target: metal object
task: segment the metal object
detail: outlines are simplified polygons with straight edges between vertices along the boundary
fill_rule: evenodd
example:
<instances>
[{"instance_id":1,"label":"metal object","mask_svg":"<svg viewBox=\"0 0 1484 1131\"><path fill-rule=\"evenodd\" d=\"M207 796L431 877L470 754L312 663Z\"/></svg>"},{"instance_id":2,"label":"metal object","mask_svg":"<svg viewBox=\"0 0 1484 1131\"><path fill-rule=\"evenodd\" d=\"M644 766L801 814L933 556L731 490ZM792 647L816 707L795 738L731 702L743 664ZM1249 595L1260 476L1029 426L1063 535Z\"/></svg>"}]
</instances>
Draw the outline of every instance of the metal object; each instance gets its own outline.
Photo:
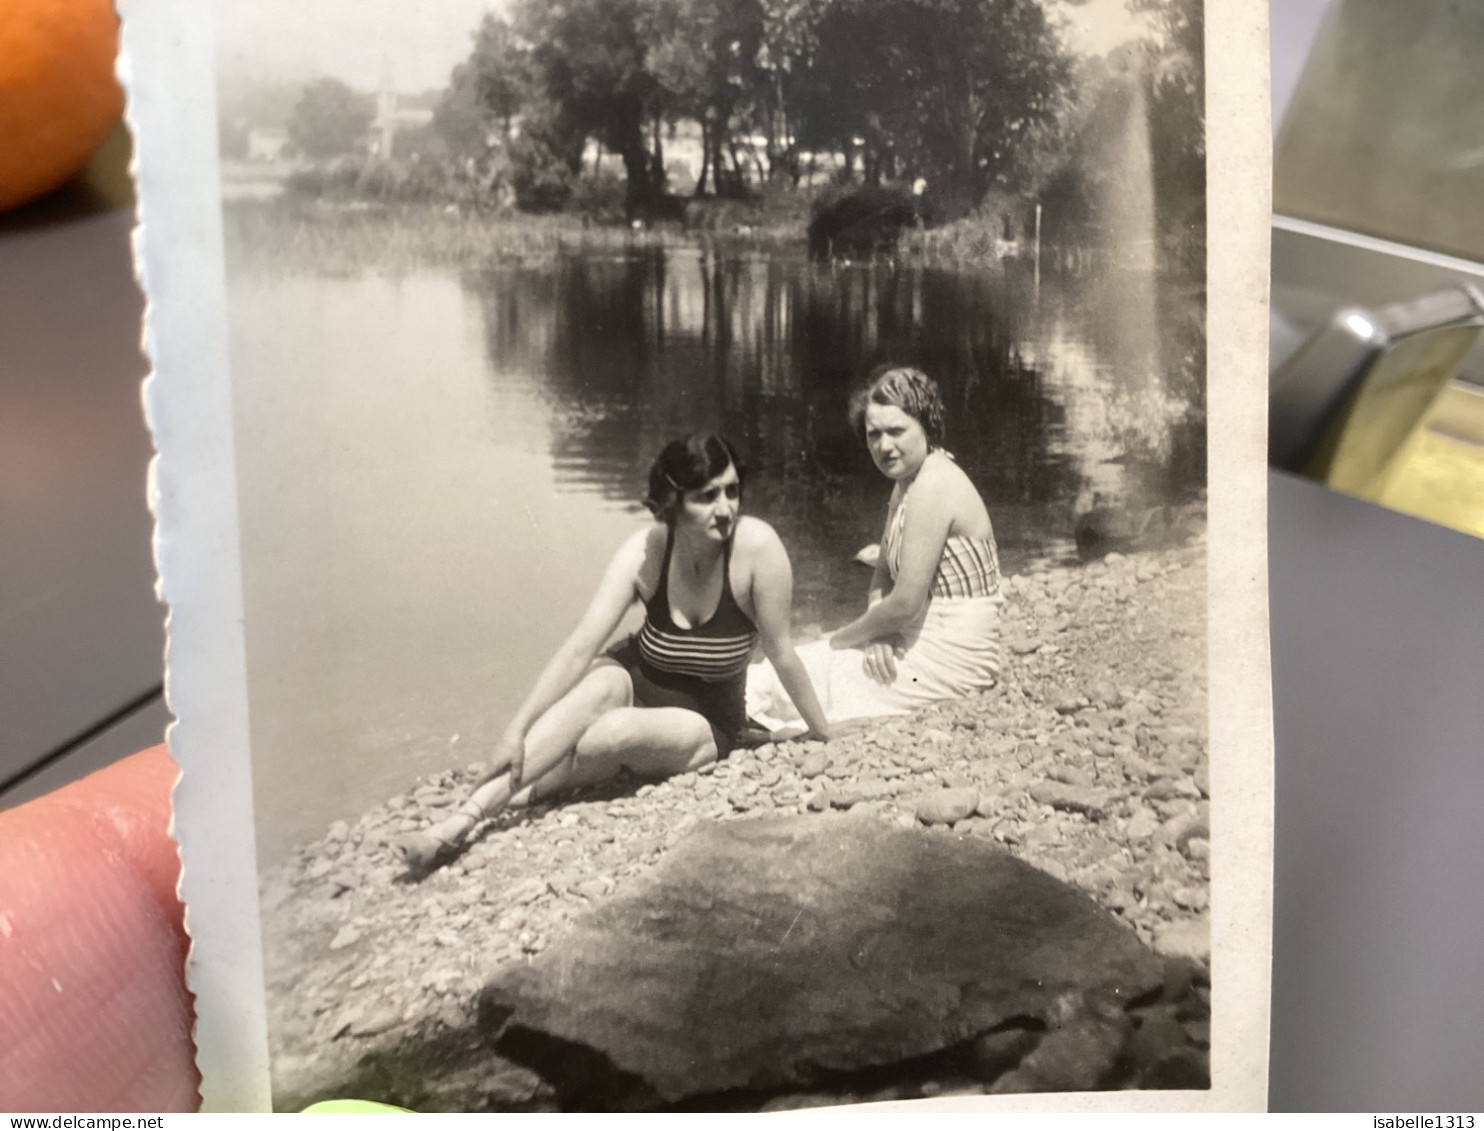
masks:
<instances>
[{"instance_id":1,"label":"metal object","mask_svg":"<svg viewBox=\"0 0 1484 1131\"><path fill-rule=\"evenodd\" d=\"M1484 327L1484 294L1471 282L1461 281L1416 300L1369 310L1349 307L1338 312L1328 326L1316 333L1273 375L1270 406L1269 454L1272 465L1304 474L1358 497L1381 503L1399 468L1398 455L1456 379L1459 364ZM1473 416L1472 405L1463 398L1455 415Z\"/></svg>"}]
</instances>

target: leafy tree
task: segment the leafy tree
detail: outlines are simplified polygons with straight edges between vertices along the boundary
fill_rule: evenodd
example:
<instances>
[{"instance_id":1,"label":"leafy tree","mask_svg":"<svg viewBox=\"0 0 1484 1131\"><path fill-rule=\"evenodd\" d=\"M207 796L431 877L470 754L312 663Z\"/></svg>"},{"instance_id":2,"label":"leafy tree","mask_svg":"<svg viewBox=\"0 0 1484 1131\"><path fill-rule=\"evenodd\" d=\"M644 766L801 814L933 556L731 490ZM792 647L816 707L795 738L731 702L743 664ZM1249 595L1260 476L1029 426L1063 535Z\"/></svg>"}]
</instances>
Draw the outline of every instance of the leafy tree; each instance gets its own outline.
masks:
<instances>
[{"instance_id":1,"label":"leafy tree","mask_svg":"<svg viewBox=\"0 0 1484 1131\"><path fill-rule=\"evenodd\" d=\"M534 86L551 108L548 136L559 152L576 140L576 155L580 162L582 139L592 137L621 157L625 168L627 202L631 211L647 209L661 193L663 176L653 162L644 134L659 87L646 66L648 45L644 32L644 0L519 0L512 23L518 35L529 44Z\"/></svg>"},{"instance_id":2,"label":"leafy tree","mask_svg":"<svg viewBox=\"0 0 1484 1131\"><path fill-rule=\"evenodd\" d=\"M1156 32L1148 47L1150 57L1149 74L1150 137L1160 228L1168 241L1198 228L1203 230L1205 193L1204 39L1203 5L1200 0L1127 0L1131 11L1149 14ZM1204 238L1194 242L1182 239L1188 255L1203 258Z\"/></svg>"},{"instance_id":3,"label":"leafy tree","mask_svg":"<svg viewBox=\"0 0 1484 1131\"><path fill-rule=\"evenodd\" d=\"M810 73L818 47L818 27L834 0L760 0L764 15L763 32L753 96L758 124L767 139L771 172L786 171L796 183L800 175L800 132L806 123L801 111L808 98Z\"/></svg>"},{"instance_id":4,"label":"leafy tree","mask_svg":"<svg viewBox=\"0 0 1484 1131\"><path fill-rule=\"evenodd\" d=\"M703 166L695 188L698 196L704 189L709 172L718 195L737 195L741 190L741 171L734 156L730 176L724 175L722 159L732 137L734 119L740 105L758 83L757 57L763 34L764 11L760 0L648 0L640 18L650 46L645 62L655 81L656 115L663 118L688 117L700 123L703 135Z\"/></svg>"},{"instance_id":5,"label":"leafy tree","mask_svg":"<svg viewBox=\"0 0 1484 1131\"><path fill-rule=\"evenodd\" d=\"M1070 63L1038 0L836 0L820 20L805 112L811 138L829 141L849 153L856 137L864 139L868 181L886 176L925 177L949 214L963 212L979 202L992 187L1011 185L1031 147L1029 139L1052 122L1070 77Z\"/></svg>"},{"instance_id":6,"label":"leafy tree","mask_svg":"<svg viewBox=\"0 0 1484 1131\"><path fill-rule=\"evenodd\" d=\"M291 141L305 157L326 158L353 153L375 118L375 103L373 97L356 91L338 79L326 77L316 80L305 87L288 121L288 133Z\"/></svg>"},{"instance_id":7,"label":"leafy tree","mask_svg":"<svg viewBox=\"0 0 1484 1131\"><path fill-rule=\"evenodd\" d=\"M534 98L529 54L505 20L491 13L485 15L475 34L471 55L454 69L449 85L435 109L433 126L455 152L471 156L483 155L497 137L507 145L514 135L514 123Z\"/></svg>"}]
</instances>

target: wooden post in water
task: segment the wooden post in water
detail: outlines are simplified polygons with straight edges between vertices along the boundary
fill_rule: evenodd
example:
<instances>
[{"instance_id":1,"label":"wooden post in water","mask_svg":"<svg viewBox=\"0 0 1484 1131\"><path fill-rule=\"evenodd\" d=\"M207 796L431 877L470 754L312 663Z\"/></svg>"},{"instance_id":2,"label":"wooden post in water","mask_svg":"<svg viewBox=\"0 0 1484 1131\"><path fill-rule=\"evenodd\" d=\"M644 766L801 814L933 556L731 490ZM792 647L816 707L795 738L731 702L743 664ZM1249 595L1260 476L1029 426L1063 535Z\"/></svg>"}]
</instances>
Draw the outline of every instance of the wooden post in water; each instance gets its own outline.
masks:
<instances>
[{"instance_id":1,"label":"wooden post in water","mask_svg":"<svg viewBox=\"0 0 1484 1131\"><path fill-rule=\"evenodd\" d=\"M1041 255L1041 242L1042 208L1041 203L1037 202L1035 209L1034 244L1034 293L1038 299L1039 294L1041 271L1040 261Z\"/></svg>"}]
</instances>

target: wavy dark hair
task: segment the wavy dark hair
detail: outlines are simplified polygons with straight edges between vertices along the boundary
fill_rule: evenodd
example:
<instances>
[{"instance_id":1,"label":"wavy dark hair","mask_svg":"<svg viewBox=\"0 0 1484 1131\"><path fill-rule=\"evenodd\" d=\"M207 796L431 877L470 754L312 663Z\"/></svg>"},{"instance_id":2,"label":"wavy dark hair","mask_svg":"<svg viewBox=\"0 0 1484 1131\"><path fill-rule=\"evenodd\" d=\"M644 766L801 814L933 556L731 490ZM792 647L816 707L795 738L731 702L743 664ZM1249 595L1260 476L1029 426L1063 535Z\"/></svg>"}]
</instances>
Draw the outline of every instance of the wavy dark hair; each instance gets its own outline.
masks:
<instances>
[{"instance_id":1,"label":"wavy dark hair","mask_svg":"<svg viewBox=\"0 0 1484 1131\"><path fill-rule=\"evenodd\" d=\"M684 492L699 489L731 467L735 468L740 486L746 480L746 467L734 445L724 437L715 433L696 433L683 440L675 440L666 445L650 467L644 504L659 520L672 525Z\"/></svg>"},{"instance_id":2,"label":"wavy dark hair","mask_svg":"<svg viewBox=\"0 0 1484 1131\"><path fill-rule=\"evenodd\" d=\"M914 418L923 427L931 449L942 448L945 436L945 410L939 389L935 381L919 368L887 363L873 369L862 386L852 396L849 403L849 418L852 428L864 439L865 417L868 406L872 404L896 407Z\"/></svg>"}]
</instances>

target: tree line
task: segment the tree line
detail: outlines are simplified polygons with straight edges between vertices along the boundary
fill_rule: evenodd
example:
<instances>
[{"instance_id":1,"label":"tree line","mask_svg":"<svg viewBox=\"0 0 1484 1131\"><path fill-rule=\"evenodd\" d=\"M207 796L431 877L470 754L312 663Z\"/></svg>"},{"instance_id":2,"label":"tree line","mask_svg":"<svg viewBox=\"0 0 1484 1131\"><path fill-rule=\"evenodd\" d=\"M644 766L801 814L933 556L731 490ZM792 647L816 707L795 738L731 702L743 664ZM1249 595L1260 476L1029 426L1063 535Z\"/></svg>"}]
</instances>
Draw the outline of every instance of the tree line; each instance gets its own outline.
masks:
<instances>
[{"instance_id":1,"label":"tree line","mask_svg":"<svg viewBox=\"0 0 1484 1131\"><path fill-rule=\"evenodd\" d=\"M799 182L814 155L824 154L868 183L924 181L953 212L973 206L993 188L1013 184L1050 140L1071 91L1073 63L1039 0L514 0L504 15L487 14L435 115L434 128L460 151L475 156L495 144L505 151L517 196L526 207L559 207L593 141L623 161L626 204L642 210L666 195L664 143L677 122L695 122L701 138L701 167L693 189L697 195L740 196L761 181Z\"/></svg>"},{"instance_id":2,"label":"tree line","mask_svg":"<svg viewBox=\"0 0 1484 1131\"><path fill-rule=\"evenodd\" d=\"M473 36L470 53L454 70L426 128L398 133L391 153L359 169L306 174L352 179L354 191L408 198L509 199L527 212L587 207L595 178L584 175L594 147L622 164L622 184L608 178L628 215L657 215L676 203L676 187L703 197L743 198L770 184L795 186L821 172L847 183L921 188L934 218L950 220L986 205L1006 220L1034 196L1065 223L1095 224L1099 187L1117 174L1103 159L1097 133L1108 128L1109 91L1142 89L1162 237L1181 236L1195 261L1202 255L1200 214L1204 201L1202 0L1125 0L1130 20L1144 21L1145 35L1106 58L1075 56L1040 0L510 0L502 14L487 14ZM296 150L309 158L350 152L371 126L374 100L328 78L304 89L288 129ZM674 146L677 128L699 143L699 171L677 186L667 174L666 145Z\"/></svg>"}]
</instances>

